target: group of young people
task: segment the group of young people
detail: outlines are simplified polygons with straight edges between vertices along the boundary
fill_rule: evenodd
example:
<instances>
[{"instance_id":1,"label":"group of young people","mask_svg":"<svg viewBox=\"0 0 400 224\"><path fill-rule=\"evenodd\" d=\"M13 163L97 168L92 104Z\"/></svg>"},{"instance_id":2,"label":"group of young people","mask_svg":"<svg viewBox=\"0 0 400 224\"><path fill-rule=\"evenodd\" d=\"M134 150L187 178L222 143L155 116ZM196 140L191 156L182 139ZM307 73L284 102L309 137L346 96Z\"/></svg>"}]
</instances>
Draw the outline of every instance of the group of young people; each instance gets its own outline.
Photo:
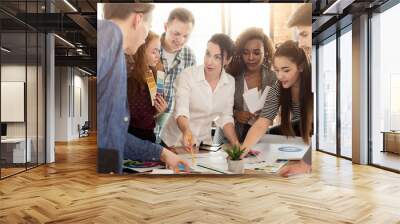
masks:
<instances>
[{"instance_id":1,"label":"group of young people","mask_svg":"<svg viewBox=\"0 0 400 224\"><path fill-rule=\"evenodd\" d=\"M313 98L311 88L311 74L309 49L311 48L311 8L309 4L305 4L298 9L289 22L289 26L297 29L299 43L288 40L276 48L270 38L259 28L250 28L241 33L235 42L227 35L221 33L212 35L206 44L207 48L201 65L196 65L196 59L193 52L186 44L195 25L195 20L191 12L183 8L174 9L170 14L165 24L165 33L159 35L150 31L153 5L141 3L127 4L106 4L104 6L104 20L98 22L98 128L99 166L107 166L107 161L111 162L109 152L117 152L117 159L164 161L167 166L177 171L179 163L189 170L189 164L169 149L179 145L188 147L201 142L211 142L211 125L214 121L230 144L241 144L246 150L245 156L249 151L270 128L276 116L280 115L280 125L268 131L271 133L292 136L301 136L306 143L310 143L312 131ZM242 96L255 87L261 94L268 85L270 89L262 109L252 114ZM148 85L156 83L158 71L165 73L163 93L152 97ZM161 128L161 144L156 144L155 128L157 123Z\"/></svg>"}]
</instances>

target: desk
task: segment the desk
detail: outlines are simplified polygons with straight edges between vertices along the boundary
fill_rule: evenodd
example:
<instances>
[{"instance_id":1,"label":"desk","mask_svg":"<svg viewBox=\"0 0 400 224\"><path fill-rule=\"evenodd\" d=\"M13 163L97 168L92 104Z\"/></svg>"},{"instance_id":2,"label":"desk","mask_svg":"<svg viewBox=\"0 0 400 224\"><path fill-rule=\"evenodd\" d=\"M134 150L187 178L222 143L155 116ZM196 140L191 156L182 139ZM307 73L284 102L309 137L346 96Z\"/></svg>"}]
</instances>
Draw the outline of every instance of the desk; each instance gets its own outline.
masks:
<instances>
[{"instance_id":1,"label":"desk","mask_svg":"<svg viewBox=\"0 0 400 224\"><path fill-rule=\"evenodd\" d=\"M20 163L31 162L31 146L32 142L30 138L28 138L25 142L25 138L7 138L1 140L1 156L5 161L5 163ZM25 152L25 148L26 142L28 143ZM24 160L27 158L27 161Z\"/></svg>"},{"instance_id":2,"label":"desk","mask_svg":"<svg viewBox=\"0 0 400 224\"><path fill-rule=\"evenodd\" d=\"M382 152L390 152L398 154L400 154L400 131L384 131L380 133L383 133L383 148Z\"/></svg>"},{"instance_id":3,"label":"desk","mask_svg":"<svg viewBox=\"0 0 400 224\"><path fill-rule=\"evenodd\" d=\"M256 157L249 157L244 159L245 174L266 174L262 171L257 172L250 168L256 166L261 161L265 161L265 163L271 164L278 159L293 161L294 160L312 160L304 157L310 151L311 147L303 142L302 138L296 136L295 138L277 135L265 135L260 140L253 148L261 153ZM216 152L201 150L196 149L196 165L207 164L212 168L216 168L221 171L228 171L227 160L226 161L227 156L226 152L222 149ZM182 148L176 148L176 152L192 166L191 154L186 151ZM281 151L282 147L292 147L298 149L298 151L292 152ZM206 171L203 168L202 171ZM208 172L204 173L208 175ZM210 172L214 174L216 172Z\"/></svg>"}]
</instances>

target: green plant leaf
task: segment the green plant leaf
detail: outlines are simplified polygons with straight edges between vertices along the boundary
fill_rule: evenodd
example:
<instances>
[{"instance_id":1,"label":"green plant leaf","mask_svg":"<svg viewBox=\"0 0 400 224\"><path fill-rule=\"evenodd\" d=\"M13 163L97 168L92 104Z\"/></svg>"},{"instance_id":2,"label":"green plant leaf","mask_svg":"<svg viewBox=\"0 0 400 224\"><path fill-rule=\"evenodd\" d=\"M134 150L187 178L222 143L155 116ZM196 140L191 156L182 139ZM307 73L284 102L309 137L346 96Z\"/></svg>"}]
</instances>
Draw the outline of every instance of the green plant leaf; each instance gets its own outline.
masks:
<instances>
[{"instance_id":1,"label":"green plant leaf","mask_svg":"<svg viewBox=\"0 0 400 224\"><path fill-rule=\"evenodd\" d=\"M245 151L245 149L242 149L240 145L234 145L229 148L226 148L224 149L226 153L227 153L229 158L232 160L241 160L241 156Z\"/></svg>"}]
</instances>

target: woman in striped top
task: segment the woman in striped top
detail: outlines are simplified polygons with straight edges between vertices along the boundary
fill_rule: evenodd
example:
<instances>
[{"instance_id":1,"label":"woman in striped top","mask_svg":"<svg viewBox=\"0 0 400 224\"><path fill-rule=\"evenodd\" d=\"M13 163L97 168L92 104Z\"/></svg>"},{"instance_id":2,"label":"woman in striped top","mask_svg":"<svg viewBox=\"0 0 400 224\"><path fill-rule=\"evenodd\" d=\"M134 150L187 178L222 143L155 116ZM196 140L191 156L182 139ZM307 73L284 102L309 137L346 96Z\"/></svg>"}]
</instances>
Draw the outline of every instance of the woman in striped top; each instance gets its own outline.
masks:
<instances>
[{"instance_id":1,"label":"woman in striped top","mask_svg":"<svg viewBox=\"0 0 400 224\"><path fill-rule=\"evenodd\" d=\"M311 89L311 65L303 49L298 47L297 43L293 41L286 41L277 49L273 58L273 64L277 77L278 81L273 85L268 94L266 101L259 117L249 131L243 143L243 148L245 146L247 153L253 145L259 141L261 137L265 134L280 109L281 123L279 129L282 135L291 136L301 136L304 142L309 145L312 131L313 99L313 95Z\"/></svg>"}]
</instances>

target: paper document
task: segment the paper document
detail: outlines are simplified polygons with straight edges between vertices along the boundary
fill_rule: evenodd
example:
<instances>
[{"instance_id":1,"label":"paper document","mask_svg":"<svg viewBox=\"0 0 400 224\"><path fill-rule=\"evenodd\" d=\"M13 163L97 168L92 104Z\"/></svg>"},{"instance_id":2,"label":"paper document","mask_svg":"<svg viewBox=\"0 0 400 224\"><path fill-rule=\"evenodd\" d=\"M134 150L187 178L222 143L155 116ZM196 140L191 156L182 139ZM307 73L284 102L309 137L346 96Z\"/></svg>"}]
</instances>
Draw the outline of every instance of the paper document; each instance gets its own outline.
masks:
<instances>
[{"instance_id":1,"label":"paper document","mask_svg":"<svg viewBox=\"0 0 400 224\"><path fill-rule=\"evenodd\" d=\"M164 96L164 87L165 73L161 71L157 71L157 92L159 95Z\"/></svg>"},{"instance_id":2,"label":"paper document","mask_svg":"<svg viewBox=\"0 0 400 224\"><path fill-rule=\"evenodd\" d=\"M167 169L152 169L154 170L150 173L153 174L174 174L173 170Z\"/></svg>"},{"instance_id":3,"label":"paper document","mask_svg":"<svg viewBox=\"0 0 400 224\"><path fill-rule=\"evenodd\" d=\"M157 90L156 82L155 82L153 74L150 71L146 76L146 81L149 91L151 99L152 106L154 106L154 101L156 96Z\"/></svg>"},{"instance_id":4,"label":"paper document","mask_svg":"<svg viewBox=\"0 0 400 224\"><path fill-rule=\"evenodd\" d=\"M271 164L271 163L262 162L255 164L245 164L245 169L249 169L258 171L262 171L266 173L275 173L279 171L287 162L288 161L284 161L280 160L281 161L277 161Z\"/></svg>"},{"instance_id":5,"label":"paper document","mask_svg":"<svg viewBox=\"0 0 400 224\"><path fill-rule=\"evenodd\" d=\"M262 93L256 88L251 89L244 93L243 95L244 101L249 110L249 112L254 113L255 113L263 108L267 96L270 88L271 87L267 86Z\"/></svg>"}]
</instances>

